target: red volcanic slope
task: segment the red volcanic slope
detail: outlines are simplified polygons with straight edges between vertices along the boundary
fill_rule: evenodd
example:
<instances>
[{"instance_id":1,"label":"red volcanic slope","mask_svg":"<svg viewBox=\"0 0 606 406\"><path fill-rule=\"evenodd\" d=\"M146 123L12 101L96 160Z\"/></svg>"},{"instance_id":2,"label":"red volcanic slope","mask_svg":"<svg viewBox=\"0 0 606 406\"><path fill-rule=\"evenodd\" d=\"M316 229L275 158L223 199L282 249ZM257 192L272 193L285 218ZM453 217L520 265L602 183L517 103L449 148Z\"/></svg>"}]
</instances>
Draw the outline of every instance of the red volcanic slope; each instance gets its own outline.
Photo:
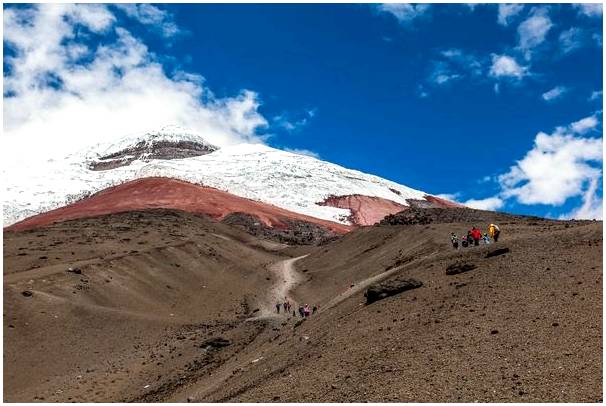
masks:
<instances>
[{"instance_id":1,"label":"red volcanic slope","mask_svg":"<svg viewBox=\"0 0 606 406\"><path fill-rule=\"evenodd\" d=\"M361 195L357 195L334 196L329 197L320 204L338 208L349 209L351 212L350 221L354 224L363 226L368 225L372 225L381 220L387 215L399 212L408 208L408 207L384 198Z\"/></svg>"},{"instance_id":2,"label":"red volcanic slope","mask_svg":"<svg viewBox=\"0 0 606 406\"><path fill-rule=\"evenodd\" d=\"M189 212L206 214L216 219L221 219L232 212L241 212L257 216L266 226L281 228L286 228L285 219L305 221L323 226L335 232L343 234L351 231L353 227L296 213L267 204L239 197L213 188L205 187L178 180L166 178L152 177L131 181L102 191L72 204L28 218L4 229L10 231L17 231L47 225L55 222L121 212L154 208L163 208L183 210Z\"/></svg>"},{"instance_id":3,"label":"red volcanic slope","mask_svg":"<svg viewBox=\"0 0 606 406\"><path fill-rule=\"evenodd\" d=\"M409 208L410 207L387 199L355 194L354 195L334 196L329 197L319 204L338 208L349 209L351 213L350 220L353 224L363 226L372 225L381 220L386 216L390 214L394 214ZM423 196L428 203L428 207L464 207L466 206L433 196L429 195Z\"/></svg>"}]
</instances>

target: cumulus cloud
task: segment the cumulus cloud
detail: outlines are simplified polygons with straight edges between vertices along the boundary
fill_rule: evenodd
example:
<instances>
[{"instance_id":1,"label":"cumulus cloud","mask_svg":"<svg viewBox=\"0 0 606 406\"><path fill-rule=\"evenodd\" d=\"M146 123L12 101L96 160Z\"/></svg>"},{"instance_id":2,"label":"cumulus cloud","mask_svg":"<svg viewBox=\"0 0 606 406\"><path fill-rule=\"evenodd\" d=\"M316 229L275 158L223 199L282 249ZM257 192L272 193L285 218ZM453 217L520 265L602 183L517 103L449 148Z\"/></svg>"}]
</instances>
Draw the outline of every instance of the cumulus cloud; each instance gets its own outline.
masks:
<instances>
[{"instance_id":1,"label":"cumulus cloud","mask_svg":"<svg viewBox=\"0 0 606 406\"><path fill-rule=\"evenodd\" d=\"M461 203L469 207L487 210L496 210L503 207L509 200L526 205L551 205L555 207L561 206L571 198L581 198L581 205L560 218L595 219L602 219L602 199L599 188L602 177L602 154L603 142L601 137L587 136L591 132L598 133L599 120L595 114L562 127L556 127L552 134L540 132L536 135L533 147L527 154L506 172L496 177L500 191L494 196L482 199L471 199Z\"/></svg>"},{"instance_id":2,"label":"cumulus cloud","mask_svg":"<svg viewBox=\"0 0 606 406\"><path fill-rule=\"evenodd\" d=\"M524 9L524 4L498 4L498 16L497 20L500 25L506 26Z\"/></svg>"},{"instance_id":3,"label":"cumulus cloud","mask_svg":"<svg viewBox=\"0 0 606 406\"><path fill-rule=\"evenodd\" d=\"M518 80L523 78L527 73L527 67L520 65L512 56L492 54L492 65L489 73L491 77L498 78L506 78Z\"/></svg>"},{"instance_id":4,"label":"cumulus cloud","mask_svg":"<svg viewBox=\"0 0 606 406\"><path fill-rule=\"evenodd\" d=\"M575 122L571 123L569 127L572 132L579 134L584 134L591 130L593 130L597 127L599 123L597 117L593 115L584 118ZM558 131L562 132L565 130L559 127Z\"/></svg>"},{"instance_id":5,"label":"cumulus cloud","mask_svg":"<svg viewBox=\"0 0 606 406\"><path fill-rule=\"evenodd\" d=\"M9 7L4 10L5 73L4 80L4 124L3 149L7 158L15 157L15 148L33 145L37 148L28 148L31 154L38 152L47 156L73 148L80 148L94 142L108 141L122 135L161 127L167 124L174 124L189 128L201 134L214 144L225 145L245 141L260 141L257 130L267 125L265 118L258 112L259 102L255 92L244 90L230 97L218 98L206 87L201 76L181 71L169 75L144 43L118 24L116 16L106 5L41 4L25 7ZM150 10L137 8L139 19L155 20L161 26L167 21L167 17L152 17Z\"/></svg>"},{"instance_id":6,"label":"cumulus cloud","mask_svg":"<svg viewBox=\"0 0 606 406\"><path fill-rule=\"evenodd\" d=\"M590 116L573 123L566 127L558 127L551 135L541 132L537 134L533 148L505 174L498 177L502 188L501 196L507 198L514 198L523 204L541 204L562 205L568 198L584 195L592 181L601 179L602 145L602 138L584 137L582 135L597 127L598 123L596 116Z\"/></svg>"},{"instance_id":7,"label":"cumulus cloud","mask_svg":"<svg viewBox=\"0 0 606 406\"><path fill-rule=\"evenodd\" d=\"M597 18L602 16L603 12L603 7L601 3L584 3L580 4L574 4L573 6L577 9L579 14L589 17L595 17Z\"/></svg>"},{"instance_id":8,"label":"cumulus cloud","mask_svg":"<svg viewBox=\"0 0 606 406\"><path fill-rule=\"evenodd\" d=\"M560 98L569 90L566 87L562 86L558 86L542 94L542 99L549 102Z\"/></svg>"},{"instance_id":9,"label":"cumulus cloud","mask_svg":"<svg viewBox=\"0 0 606 406\"><path fill-rule=\"evenodd\" d=\"M408 26L412 24L414 20L427 15L430 8L430 4L420 4L398 3L385 3L377 6L377 9L381 12L387 13L392 15L399 21L401 25Z\"/></svg>"},{"instance_id":10,"label":"cumulus cloud","mask_svg":"<svg viewBox=\"0 0 606 406\"><path fill-rule=\"evenodd\" d=\"M136 20L142 24L150 26L159 31L164 37L172 37L181 32L178 26L174 23L172 15L168 12L157 7L151 4L145 4L125 3L123 4L116 4L115 7L123 11L127 16Z\"/></svg>"},{"instance_id":11,"label":"cumulus cloud","mask_svg":"<svg viewBox=\"0 0 606 406\"><path fill-rule=\"evenodd\" d=\"M471 199L466 201L461 204L471 208L481 210L490 210L492 211L497 210L503 207L504 202L501 198L497 197L491 197L483 199Z\"/></svg>"},{"instance_id":12,"label":"cumulus cloud","mask_svg":"<svg viewBox=\"0 0 606 406\"><path fill-rule=\"evenodd\" d=\"M520 24L517 29L518 37L518 47L525 55L526 59L530 59L532 50L544 42L548 33L553 26L550 17L549 19L547 8L542 7L532 9L529 17Z\"/></svg>"}]
</instances>

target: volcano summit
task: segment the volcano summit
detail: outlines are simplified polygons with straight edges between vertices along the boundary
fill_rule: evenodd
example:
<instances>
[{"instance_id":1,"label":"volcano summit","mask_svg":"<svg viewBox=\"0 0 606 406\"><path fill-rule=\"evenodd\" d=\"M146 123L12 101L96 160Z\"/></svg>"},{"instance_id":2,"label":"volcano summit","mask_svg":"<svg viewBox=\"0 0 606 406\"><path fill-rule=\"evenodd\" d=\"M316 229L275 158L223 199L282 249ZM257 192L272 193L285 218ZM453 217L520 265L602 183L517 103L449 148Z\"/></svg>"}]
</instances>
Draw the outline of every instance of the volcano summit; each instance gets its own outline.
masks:
<instances>
[{"instance_id":1,"label":"volcano summit","mask_svg":"<svg viewBox=\"0 0 606 406\"><path fill-rule=\"evenodd\" d=\"M273 206L308 218L319 223L332 222L344 225L372 225L387 215L398 212L410 206L439 207L455 205L422 192L378 177L349 169L311 157L283 151L260 144L239 144L219 148L207 142L200 136L180 127L172 126L155 131L128 136L110 144L99 144L61 160L48 162L23 172L5 168L6 194L4 205L5 227L30 217L60 208L104 190L130 181L148 178L163 178L184 181L196 185L216 189L238 197ZM145 191L131 187L130 194L145 205ZM147 207L182 208L169 203L163 204L156 199ZM78 216L85 217L100 212L80 210ZM75 217L55 217L53 221ZM44 222L39 217L36 224L40 225ZM107 209L102 213L109 214L113 210Z\"/></svg>"}]
</instances>

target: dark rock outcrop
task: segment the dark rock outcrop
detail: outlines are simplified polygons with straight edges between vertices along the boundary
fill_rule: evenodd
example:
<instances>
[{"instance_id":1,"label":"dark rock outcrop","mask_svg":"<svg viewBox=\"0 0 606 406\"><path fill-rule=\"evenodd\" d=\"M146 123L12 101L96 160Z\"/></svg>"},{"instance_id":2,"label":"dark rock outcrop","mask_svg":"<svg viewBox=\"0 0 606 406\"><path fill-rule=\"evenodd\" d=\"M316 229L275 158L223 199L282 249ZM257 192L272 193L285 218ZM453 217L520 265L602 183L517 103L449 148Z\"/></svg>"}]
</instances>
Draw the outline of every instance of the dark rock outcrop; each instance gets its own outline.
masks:
<instances>
[{"instance_id":1,"label":"dark rock outcrop","mask_svg":"<svg viewBox=\"0 0 606 406\"><path fill-rule=\"evenodd\" d=\"M366 303L367 305L383 299L403 292L421 287L423 284L422 282L411 278L398 277L398 278L391 279L377 284L372 285L365 291Z\"/></svg>"},{"instance_id":2,"label":"dark rock outcrop","mask_svg":"<svg viewBox=\"0 0 606 406\"><path fill-rule=\"evenodd\" d=\"M482 224L486 226L491 223L502 223L516 220L537 221L535 217L524 216L458 207L438 208L420 207L427 206L427 202L408 199L407 201L412 206L398 213L389 215L379 222L380 225L402 225L452 223L472 223L482 228Z\"/></svg>"},{"instance_id":3,"label":"dark rock outcrop","mask_svg":"<svg viewBox=\"0 0 606 406\"><path fill-rule=\"evenodd\" d=\"M338 238L338 234L322 226L305 221L288 219L285 218L281 220L286 224L286 227L268 227L255 216L246 213L236 212L227 215L222 221L223 223L240 228L252 235L270 240L293 245L319 245Z\"/></svg>"},{"instance_id":4,"label":"dark rock outcrop","mask_svg":"<svg viewBox=\"0 0 606 406\"><path fill-rule=\"evenodd\" d=\"M200 348L209 349L217 349L225 347L231 345L231 341L226 339L222 337L215 337L217 338L212 338L207 340L200 344Z\"/></svg>"},{"instance_id":5,"label":"dark rock outcrop","mask_svg":"<svg viewBox=\"0 0 606 406\"><path fill-rule=\"evenodd\" d=\"M454 275L470 271L476 268L476 265L469 263L464 263L458 262L453 264L452 264L447 267L446 272L447 275Z\"/></svg>"},{"instance_id":6,"label":"dark rock outcrop","mask_svg":"<svg viewBox=\"0 0 606 406\"><path fill-rule=\"evenodd\" d=\"M510 252L510 249L506 247L502 248L501 248L493 250L489 252L485 255L485 258L488 258L502 255Z\"/></svg>"},{"instance_id":7,"label":"dark rock outcrop","mask_svg":"<svg viewBox=\"0 0 606 406\"><path fill-rule=\"evenodd\" d=\"M96 171L109 170L128 165L136 160L148 161L152 159L180 159L204 155L208 154L217 150L217 147L207 144L190 141L178 141L154 140L150 142L142 141L130 147L120 151L103 156L89 164L89 169Z\"/></svg>"}]
</instances>

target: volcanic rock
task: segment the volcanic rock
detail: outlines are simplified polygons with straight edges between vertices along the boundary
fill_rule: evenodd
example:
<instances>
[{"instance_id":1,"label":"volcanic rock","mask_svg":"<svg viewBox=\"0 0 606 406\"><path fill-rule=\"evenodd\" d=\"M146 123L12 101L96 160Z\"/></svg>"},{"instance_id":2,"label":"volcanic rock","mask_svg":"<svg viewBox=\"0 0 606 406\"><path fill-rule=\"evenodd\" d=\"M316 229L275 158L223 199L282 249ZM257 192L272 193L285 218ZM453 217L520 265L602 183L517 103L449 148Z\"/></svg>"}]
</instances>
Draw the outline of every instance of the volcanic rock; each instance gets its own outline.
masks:
<instances>
[{"instance_id":1,"label":"volcanic rock","mask_svg":"<svg viewBox=\"0 0 606 406\"><path fill-rule=\"evenodd\" d=\"M485 258L491 258L489 257L499 256L507 253L510 252L510 249L506 247L505 248L501 248L488 252L485 256Z\"/></svg>"},{"instance_id":2,"label":"volcanic rock","mask_svg":"<svg viewBox=\"0 0 606 406\"><path fill-rule=\"evenodd\" d=\"M411 278L405 278L400 277L389 280L376 284L370 286L365 293L366 301L367 305L383 299L400 293L409 290L415 289L420 287L424 284L422 282Z\"/></svg>"}]
</instances>

